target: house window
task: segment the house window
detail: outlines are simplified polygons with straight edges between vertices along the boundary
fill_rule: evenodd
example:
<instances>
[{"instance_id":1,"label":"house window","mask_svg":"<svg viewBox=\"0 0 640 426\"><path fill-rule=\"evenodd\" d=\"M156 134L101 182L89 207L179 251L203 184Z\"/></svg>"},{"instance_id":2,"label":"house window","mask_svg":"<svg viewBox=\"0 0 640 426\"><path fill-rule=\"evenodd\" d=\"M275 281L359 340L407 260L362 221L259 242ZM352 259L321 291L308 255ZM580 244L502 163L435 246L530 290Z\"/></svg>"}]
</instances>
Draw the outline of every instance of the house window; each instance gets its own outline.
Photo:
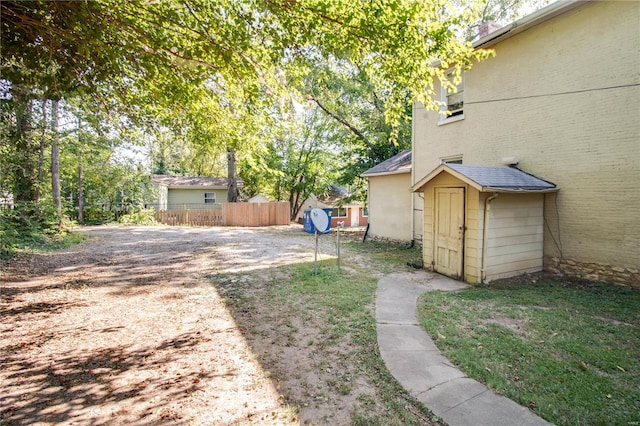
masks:
<instances>
[{"instance_id":1,"label":"house window","mask_svg":"<svg viewBox=\"0 0 640 426\"><path fill-rule=\"evenodd\" d=\"M337 218L347 217L347 209L343 207L339 207L341 208L333 208L332 214L332 218L334 218L339 217Z\"/></svg>"},{"instance_id":2,"label":"house window","mask_svg":"<svg viewBox=\"0 0 640 426\"><path fill-rule=\"evenodd\" d=\"M442 84L441 100L443 104L441 111L441 118L440 123L455 121L464 118L463 111L464 113L463 107L464 103L463 99L464 95L464 76L460 75L460 81L456 81L455 74L455 70L451 68L445 75L447 80L450 84L448 87Z\"/></svg>"},{"instance_id":3,"label":"house window","mask_svg":"<svg viewBox=\"0 0 640 426\"><path fill-rule=\"evenodd\" d=\"M204 195L204 203L207 204L215 204L216 202L216 193L214 192L205 192Z\"/></svg>"},{"instance_id":4,"label":"house window","mask_svg":"<svg viewBox=\"0 0 640 426\"><path fill-rule=\"evenodd\" d=\"M362 216L364 217L368 217L368 208L363 208L362 212Z\"/></svg>"},{"instance_id":5,"label":"house window","mask_svg":"<svg viewBox=\"0 0 640 426\"><path fill-rule=\"evenodd\" d=\"M462 154L458 154L460 155L455 155L451 156L443 157L440 158L440 164L447 164L445 163L452 164L461 164L464 162L462 161L463 157Z\"/></svg>"}]
</instances>

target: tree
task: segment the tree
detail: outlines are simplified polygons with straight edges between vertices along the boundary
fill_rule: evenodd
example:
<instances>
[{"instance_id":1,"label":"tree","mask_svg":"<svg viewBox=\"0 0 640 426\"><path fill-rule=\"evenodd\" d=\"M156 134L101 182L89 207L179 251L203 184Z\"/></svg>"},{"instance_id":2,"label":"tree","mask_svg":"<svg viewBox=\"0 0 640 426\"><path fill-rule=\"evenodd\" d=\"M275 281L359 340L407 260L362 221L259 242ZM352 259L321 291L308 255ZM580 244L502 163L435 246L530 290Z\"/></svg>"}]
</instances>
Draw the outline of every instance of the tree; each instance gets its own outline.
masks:
<instances>
[{"instance_id":1,"label":"tree","mask_svg":"<svg viewBox=\"0 0 640 426\"><path fill-rule=\"evenodd\" d=\"M302 90L308 92L307 98L319 107L320 111L329 118L328 124L333 130L332 134L333 142L340 147L339 155L341 164L337 183L351 187L351 199L366 200L366 182L360 177L361 173L405 149L410 148L411 138L411 98L409 92L405 91L405 108L397 123L393 125L386 120L386 98L388 92L377 90L371 82L366 72L348 61L329 60L326 66L317 66L306 80Z\"/></svg>"},{"instance_id":2,"label":"tree","mask_svg":"<svg viewBox=\"0 0 640 426\"><path fill-rule=\"evenodd\" d=\"M337 167L335 163L338 146L334 144L329 124L330 118L324 115L317 106L309 104L305 107L299 105L296 112L292 114L285 112L279 127L271 126L265 137L269 139L265 147L257 150L242 161L240 174L245 182L244 191L251 195L262 193L278 201L289 201L291 210L291 219L294 220L311 195L321 195L326 193L330 185L335 182Z\"/></svg>"},{"instance_id":3,"label":"tree","mask_svg":"<svg viewBox=\"0 0 640 426\"><path fill-rule=\"evenodd\" d=\"M13 126L11 140L3 149L9 152L10 161L23 160L11 166L13 190L17 200L36 200L37 143L33 134L34 124L30 108L36 100L71 100L76 97L91 96L90 110L103 119L117 117L115 126L123 132L130 126L147 127L156 121L179 135L185 135L193 152L209 152L214 159L223 156L227 146L245 155L263 143L258 139L274 108L313 67L329 58L348 61L361 72L380 98L385 123L390 126L391 140L398 140L407 108L407 97L419 99L428 107L438 107L432 99L434 78L445 78L443 69L453 65L463 68L488 55L457 36L469 23L477 21L478 9L461 9L446 1L391 0L382 2L341 2L321 0L296 1L284 0L192 0L149 2L141 0L45 1L6 1L0 4L3 51L0 67L5 93L2 98ZM317 93L313 98L338 118L339 111L327 107L327 100Z\"/></svg>"}]
</instances>

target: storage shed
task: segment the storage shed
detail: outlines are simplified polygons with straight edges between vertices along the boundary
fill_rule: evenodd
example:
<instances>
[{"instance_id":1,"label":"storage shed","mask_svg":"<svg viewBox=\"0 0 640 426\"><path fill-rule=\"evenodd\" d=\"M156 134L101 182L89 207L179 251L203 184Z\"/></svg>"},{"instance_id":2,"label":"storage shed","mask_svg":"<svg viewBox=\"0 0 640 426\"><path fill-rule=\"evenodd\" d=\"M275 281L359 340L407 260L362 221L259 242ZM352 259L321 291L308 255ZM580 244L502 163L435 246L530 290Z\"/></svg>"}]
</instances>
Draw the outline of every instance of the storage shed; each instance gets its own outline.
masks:
<instances>
[{"instance_id":1,"label":"storage shed","mask_svg":"<svg viewBox=\"0 0 640 426\"><path fill-rule=\"evenodd\" d=\"M515 167L499 166L483 166L443 163L412 186L412 191L424 193L424 223L423 256L425 266L429 269L471 283L482 282L542 270L543 263L544 209L545 193L557 191L556 185L525 172Z\"/></svg>"}]
</instances>

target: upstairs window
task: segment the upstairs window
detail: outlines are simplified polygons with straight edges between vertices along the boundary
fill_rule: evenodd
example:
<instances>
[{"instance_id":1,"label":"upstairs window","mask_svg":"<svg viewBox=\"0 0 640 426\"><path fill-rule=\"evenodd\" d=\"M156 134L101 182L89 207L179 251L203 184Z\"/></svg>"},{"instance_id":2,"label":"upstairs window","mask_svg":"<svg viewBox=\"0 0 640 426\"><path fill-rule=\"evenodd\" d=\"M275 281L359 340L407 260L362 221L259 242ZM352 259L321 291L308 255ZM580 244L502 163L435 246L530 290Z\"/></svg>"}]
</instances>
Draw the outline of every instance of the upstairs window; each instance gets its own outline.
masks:
<instances>
[{"instance_id":1,"label":"upstairs window","mask_svg":"<svg viewBox=\"0 0 640 426\"><path fill-rule=\"evenodd\" d=\"M216 193L214 192L205 192L204 195L204 203L207 204L215 204L216 202Z\"/></svg>"},{"instance_id":2,"label":"upstairs window","mask_svg":"<svg viewBox=\"0 0 640 426\"><path fill-rule=\"evenodd\" d=\"M450 84L446 87L443 83L442 90L442 96L441 100L443 104L441 122L457 121L459 119L464 118L463 112L464 100L464 77L462 74L458 82L455 76L455 70L452 69L446 72L446 78Z\"/></svg>"}]
</instances>

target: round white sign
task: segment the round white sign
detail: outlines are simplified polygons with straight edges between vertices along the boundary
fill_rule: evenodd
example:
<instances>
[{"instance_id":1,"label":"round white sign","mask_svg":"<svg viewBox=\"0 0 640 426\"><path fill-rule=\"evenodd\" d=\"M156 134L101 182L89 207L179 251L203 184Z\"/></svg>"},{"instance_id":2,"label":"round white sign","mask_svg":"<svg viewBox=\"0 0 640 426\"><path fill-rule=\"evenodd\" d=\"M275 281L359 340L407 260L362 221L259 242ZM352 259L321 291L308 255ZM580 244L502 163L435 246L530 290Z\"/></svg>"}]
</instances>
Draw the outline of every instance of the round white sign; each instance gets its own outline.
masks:
<instances>
[{"instance_id":1,"label":"round white sign","mask_svg":"<svg viewBox=\"0 0 640 426\"><path fill-rule=\"evenodd\" d=\"M329 221L329 217L325 211L319 208L313 208L310 213L310 217L313 224L318 233L325 233L328 229Z\"/></svg>"}]
</instances>

